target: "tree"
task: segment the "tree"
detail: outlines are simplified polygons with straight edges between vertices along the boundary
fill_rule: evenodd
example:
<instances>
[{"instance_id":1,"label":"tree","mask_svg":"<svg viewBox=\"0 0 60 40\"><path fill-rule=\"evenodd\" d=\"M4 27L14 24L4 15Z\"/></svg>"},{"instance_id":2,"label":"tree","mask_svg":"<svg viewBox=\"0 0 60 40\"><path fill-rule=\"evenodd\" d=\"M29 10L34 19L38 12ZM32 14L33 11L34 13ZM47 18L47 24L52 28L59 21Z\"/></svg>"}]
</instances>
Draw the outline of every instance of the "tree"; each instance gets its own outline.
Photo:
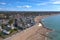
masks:
<instances>
[{"instance_id":1,"label":"tree","mask_svg":"<svg viewBox=\"0 0 60 40\"><path fill-rule=\"evenodd\" d=\"M14 19L10 19L12 20L8 20L10 21L8 22L10 25L13 24Z\"/></svg>"}]
</instances>

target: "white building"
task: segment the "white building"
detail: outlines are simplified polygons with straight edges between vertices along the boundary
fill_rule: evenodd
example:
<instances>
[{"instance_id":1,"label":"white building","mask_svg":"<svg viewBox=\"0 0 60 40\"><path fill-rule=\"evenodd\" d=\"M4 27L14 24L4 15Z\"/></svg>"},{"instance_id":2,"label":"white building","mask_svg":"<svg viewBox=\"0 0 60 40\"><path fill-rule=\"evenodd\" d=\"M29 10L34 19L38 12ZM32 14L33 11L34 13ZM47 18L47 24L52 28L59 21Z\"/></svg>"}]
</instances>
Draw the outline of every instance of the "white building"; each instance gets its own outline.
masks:
<instances>
[{"instance_id":1,"label":"white building","mask_svg":"<svg viewBox=\"0 0 60 40\"><path fill-rule=\"evenodd\" d=\"M41 22L40 24L39 22L38 26L42 26Z\"/></svg>"},{"instance_id":2,"label":"white building","mask_svg":"<svg viewBox=\"0 0 60 40\"><path fill-rule=\"evenodd\" d=\"M4 30L3 31L4 33L9 34L10 34L10 31Z\"/></svg>"}]
</instances>

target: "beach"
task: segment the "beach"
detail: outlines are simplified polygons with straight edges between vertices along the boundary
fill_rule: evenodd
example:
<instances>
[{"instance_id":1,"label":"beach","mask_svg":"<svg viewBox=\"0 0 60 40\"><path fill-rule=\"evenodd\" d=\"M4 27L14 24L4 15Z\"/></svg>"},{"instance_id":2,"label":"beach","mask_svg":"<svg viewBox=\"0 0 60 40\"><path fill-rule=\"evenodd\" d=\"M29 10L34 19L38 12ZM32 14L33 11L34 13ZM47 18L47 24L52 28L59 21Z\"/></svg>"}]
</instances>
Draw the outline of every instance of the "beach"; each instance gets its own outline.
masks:
<instances>
[{"instance_id":1,"label":"beach","mask_svg":"<svg viewBox=\"0 0 60 40\"><path fill-rule=\"evenodd\" d=\"M15 34L15 35L12 36L8 38L4 39L5 40L48 40L46 39L51 37L48 37L48 33L52 31L48 29L43 27L42 22L41 24L40 22L41 26L38 26L40 21L41 21L42 18L45 18L49 15L45 16L37 16L35 19L36 24L33 26L29 28L27 28L27 29Z\"/></svg>"},{"instance_id":2,"label":"beach","mask_svg":"<svg viewBox=\"0 0 60 40\"><path fill-rule=\"evenodd\" d=\"M39 39L44 40L46 40L48 34L46 34L50 32L50 31L40 26L40 28L37 24L35 25L34 26L23 31L19 33L18 33L15 35L11 37L6 39L7 40L41 40Z\"/></svg>"}]
</instances>

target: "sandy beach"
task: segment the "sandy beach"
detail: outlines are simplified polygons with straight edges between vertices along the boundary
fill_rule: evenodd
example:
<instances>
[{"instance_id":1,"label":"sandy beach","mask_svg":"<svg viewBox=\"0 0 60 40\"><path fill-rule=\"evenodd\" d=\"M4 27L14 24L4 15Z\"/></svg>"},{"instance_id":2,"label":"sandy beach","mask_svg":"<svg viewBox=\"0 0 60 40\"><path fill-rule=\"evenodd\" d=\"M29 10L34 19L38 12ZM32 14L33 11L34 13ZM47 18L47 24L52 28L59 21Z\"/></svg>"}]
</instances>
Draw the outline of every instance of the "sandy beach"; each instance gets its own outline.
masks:
<instances>
[{"instance_id":1,"label":"sandy beach","mask_svg":"<svg viewBox=\"0 0 60 40\"><path fill-rule=\"evenodd\" d=\"M48 37L49 39L48 34L50 32L52 31L45 28L42 26L37 26L39 25L39 21L43 18L47 17L49 15L45 16L37 16L35 19L36 24L33 26L27 29L16 34L11 37L4 39L5 40L47 40Z\"/></svg>"},{"instance_id":2,"label":"sandy beach","mask_svg":"<svg viewBox=\"0 0 60 40\"><path fill-rule=\"evenodd\" d=\"M40 26L40 28L37 24L35 25L34 26L23 31L19 33L18 33L15 35L9 38L5 39L6 40L41 40L39 39L44 40L45 40L48 32L50 32L50 31Z\"/></svg>"}]
</instances>

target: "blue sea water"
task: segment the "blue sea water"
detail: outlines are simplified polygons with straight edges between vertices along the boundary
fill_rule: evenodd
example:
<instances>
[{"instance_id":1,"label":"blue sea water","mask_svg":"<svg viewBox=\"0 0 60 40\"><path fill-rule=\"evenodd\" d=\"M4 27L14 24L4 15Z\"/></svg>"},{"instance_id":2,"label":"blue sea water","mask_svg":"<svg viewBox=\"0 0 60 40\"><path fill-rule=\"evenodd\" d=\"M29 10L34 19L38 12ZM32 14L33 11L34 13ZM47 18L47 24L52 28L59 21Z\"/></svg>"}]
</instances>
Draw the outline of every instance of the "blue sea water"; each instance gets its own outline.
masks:
<instances>
[{"instance_id":1,"label":"blue sea water","mask_svg":"<svg viewBox=\"0 0 60 40\"><path fill-rule=\"evenodd\" d=\"M55 31L49 33L49 37L52 37L47 39L50 40L60 40L60 15L55 15L57 16L53 16L42 19L42 22L45 28L46 26L47 28L55 30Z\"/></svg>"}]
</instances>

